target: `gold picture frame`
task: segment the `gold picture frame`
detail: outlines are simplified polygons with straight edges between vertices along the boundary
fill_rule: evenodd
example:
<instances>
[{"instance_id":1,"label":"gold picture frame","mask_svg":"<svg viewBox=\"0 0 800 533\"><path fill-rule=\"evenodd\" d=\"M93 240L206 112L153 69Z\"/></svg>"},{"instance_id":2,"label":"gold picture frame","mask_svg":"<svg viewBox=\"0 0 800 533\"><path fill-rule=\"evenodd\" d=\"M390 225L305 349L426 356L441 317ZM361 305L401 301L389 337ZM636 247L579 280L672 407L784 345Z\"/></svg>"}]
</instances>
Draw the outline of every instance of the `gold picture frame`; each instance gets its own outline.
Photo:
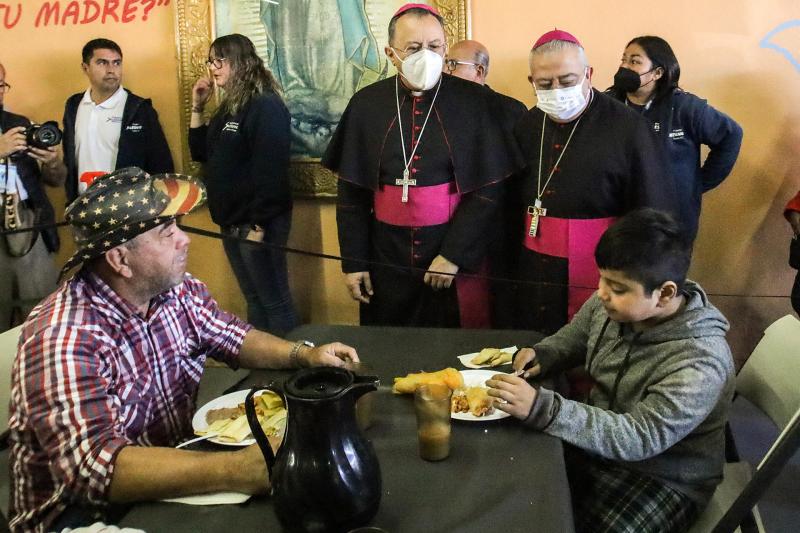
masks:
<instances>
[{"instance_id":1,"label":"gold picture frame","mask_svg":"<svg viewBox=\"0 0 800 533\"><path fill-rule=\"evenodd\" d=\"M179 62L180 120L181 138L184 140L181 153L184 171L195 175L199 170L199 165L191 160L187 141L191 112L191 94L194 81L207 72L205 62L214 31L214 0L175 0L176 30L176 44ZM330 170L323 168L317 159L292 160L290 167L290 176L295 197L336 197L336 177ZM438 0L433 3L445 20L447 39L450 45L471 36L470 0Z\"/></svg>"}]
</instances>

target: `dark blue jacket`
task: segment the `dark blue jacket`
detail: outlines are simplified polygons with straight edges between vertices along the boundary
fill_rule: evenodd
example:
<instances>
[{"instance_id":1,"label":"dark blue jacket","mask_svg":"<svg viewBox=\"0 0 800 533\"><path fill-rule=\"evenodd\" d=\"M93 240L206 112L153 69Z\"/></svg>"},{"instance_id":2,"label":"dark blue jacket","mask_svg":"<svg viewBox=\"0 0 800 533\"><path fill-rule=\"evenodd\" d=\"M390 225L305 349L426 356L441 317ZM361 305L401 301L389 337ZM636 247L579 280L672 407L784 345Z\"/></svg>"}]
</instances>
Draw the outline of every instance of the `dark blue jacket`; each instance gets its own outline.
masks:
<instances>
[{"instance_id":1,"label":"dark blue jacket","mask_svg":"<svg viewBox=\"0 0 800 533\"><path fill-rule=\"evenodd\" d=\"M675 180L679 197L682 222L693 240L697 232L701 206L702 194L718 186L730 173L737 159L743 136L742 129L733 119L709 105L707 101L680 89L675 89L672 93L653 101L642 109L642 113L652 124L653 130L663 142L667 153L671 172ZM705 162L701 162L701 145L707 145L710 149ZM610 90L609 94L624 102L626 97Z\"/></svg>"},{"instance_id":2,"label":"dark blue jacket","mask_svg":"<svg viewBox=\"0 0 800 533\"><path fill-rule=\"evenodd\" d=\"M26 154L20 156L15 162L19 176L28 194L27 201L38 213L36 225L55 224L55 217L54 210L42 183L39 165L33 158ZM30 125L30 121L23 116L3 111L0 106L0 128L4 132L16 127ZM57 252L60 243L58 234L55 226L42 230L40 234L49 252Z\"/></svg>"},{"instance_id":3,"label":"dark blue jacket","mask_svg":"<svg viewBox=\"0 0 800 533\"><path fill-rule=\"evenodd\" d=\"M124 109L115 169L136 166L152 174L174 172L173 160L167 142L151 100L139 97L126 89L128 95ZM85 93L78 93L71 96L66 102L63 120L64 132L63 143L65 164L67 168L67 175L65 184L67 205L78 196L78 167L75 151L75 126L78 107Z\"/></svg>"},{"instance_id":4,"label":"dark blue jacket","mask_svg":"<svg viewBox=\"0 0 800 533\"><path fill-rule=\"evenodd\" d=\"M244 224L255 224L266 225L275 217L292 209L291 187L288 173L290 152L290 114L281 97L274 93L264 93L253 96L235 115L225 114L219 111L212 117L208 125L189 129L189 146L193 161L203 162L204 183L207 189L209 210L213 221L221 226Z\"/></svg>"}]
</instances>

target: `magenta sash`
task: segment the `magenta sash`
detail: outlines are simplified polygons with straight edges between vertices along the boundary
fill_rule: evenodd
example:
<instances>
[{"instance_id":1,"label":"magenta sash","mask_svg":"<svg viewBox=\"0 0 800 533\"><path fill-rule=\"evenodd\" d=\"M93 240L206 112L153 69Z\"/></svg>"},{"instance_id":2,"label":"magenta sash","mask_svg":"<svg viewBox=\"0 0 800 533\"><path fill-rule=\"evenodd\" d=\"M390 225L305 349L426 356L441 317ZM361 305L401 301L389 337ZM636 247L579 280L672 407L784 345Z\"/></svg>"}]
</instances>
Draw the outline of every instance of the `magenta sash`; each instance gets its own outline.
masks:
<instances>
[{"instance_id":1,"label":"magenta sash","mask_svg":"<svg viewBox=\"0 0 800 533\"><path fill-rule=\"evenodd\" d=\"M440 185L420 187L409 187L407 204L402 202L402 186L381 185L374 195L374 210L376 219L390 225L409 227L422 227L443 224L450 220L460 201L460 195L456 190L454 181Z\"/></svg>"},{"instance_id":2,"label":"magenta sash","mask_svg":"<svg viewBox=\"0 0 800 533\"><path fill-rule=\"evenodd\" d=\"M527 214L526 219L524 246L530 250L543 254L568 259L568 319L572 319L574 315L597 288L599 280L599 271L594 256L595 247L606 229L615 221L616 217L589 219L569 219L546 216L540 216L537 237L530 237L527 231L531 222L531 215Z\"/></svg>"},{"instance_id":3,"label":"magenta sash","mask_svg":"<svg viewBox=\"0 0 800 533\"><path fill-rule=\"evenodd\" d=\"M402 202L402 186L382 185L374 196L374 209L376 219L387 224L404 227L423 227L448 223L460 202L460 195L457 191L454 182L439 185L420 187L409 187L407 204ZM465 277L457 276L455 281L459 310L461 328L488 328L490 324L489 283L485 277L489 270L485 261L479 272L480 277Z\"/></svg>"},{"instance_id":4,"label":"magenta sash","mask_svg":"<svg viewBox=\"0 0 800 533\"><path fill-rule=\"evenodd\" d=\"M477 277L471 277L456 276L455 282L459 305L460 323L461 328L476 329L485 329L490 327L490 301L488 273L489 275L488 260L484 261L477 273Z\"/></svg>"}]
</instances>

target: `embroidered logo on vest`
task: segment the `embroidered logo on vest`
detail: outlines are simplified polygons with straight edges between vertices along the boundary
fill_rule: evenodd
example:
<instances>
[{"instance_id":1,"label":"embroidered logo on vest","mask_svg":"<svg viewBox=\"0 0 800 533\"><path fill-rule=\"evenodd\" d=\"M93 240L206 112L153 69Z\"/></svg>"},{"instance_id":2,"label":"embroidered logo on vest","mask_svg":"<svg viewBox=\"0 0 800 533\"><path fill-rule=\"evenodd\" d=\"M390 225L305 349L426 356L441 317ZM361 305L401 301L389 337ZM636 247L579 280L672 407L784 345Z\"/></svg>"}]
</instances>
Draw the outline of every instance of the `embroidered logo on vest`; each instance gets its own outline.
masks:
<instances>
[{"instance_id":1,"label":"embroidered logo on vest","mask_svg":"<svg viewBox=\"0 0 800 533\"><path fill-rule=\"evenodd\" d=\"M143 128L142 124L136 123L132 123L125 127L126 131L130 131L136 133L140 132Z\"/></svg>"},{"instance_id":2,"label":"embroidered logo on vest","mask_svg":"<svg viewBox=\"0 0 800 533\"><path fill-rule=\"evenodd\" d=\"M669 133L669 135L670 139L675 140L679 140L683 138L684 138L684 133L683 129L676 129Z\"/></svg>"},{"instance_id":3,"label":"embroidered logo on vest","mask_svg":"<svg viewBox=\"0 0 800 533\"><path fill-rule=\"evenodd\" d=\"M234 132L232 133L238 132L239 127L239 123L238 122L228 121L224 126L222 130L224 132Z\"/></svg>"}]
</instances>

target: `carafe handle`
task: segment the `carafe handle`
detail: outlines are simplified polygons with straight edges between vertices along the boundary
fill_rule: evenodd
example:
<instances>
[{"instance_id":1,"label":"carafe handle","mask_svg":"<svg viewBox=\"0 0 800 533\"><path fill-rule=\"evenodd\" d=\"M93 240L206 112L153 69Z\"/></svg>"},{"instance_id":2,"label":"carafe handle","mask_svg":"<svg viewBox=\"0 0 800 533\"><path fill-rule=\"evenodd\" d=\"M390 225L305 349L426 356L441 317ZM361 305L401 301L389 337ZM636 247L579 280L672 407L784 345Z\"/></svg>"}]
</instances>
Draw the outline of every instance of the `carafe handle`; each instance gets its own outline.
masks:
<instances>
[{"instance_id":1,"label":"carafe handle","mask_svg":"<svg viewBox=\"0 0 800 533\"><path fill-rule=\"evenodd\" d=\"M275 456L267 437L262 428L258 420L255 410L254 397L256 393L266 390L272 391L280 397L283 401L285 407L287 404L285 397L280 389L273 383L267 386L253 387L248 393L245 400L245 411L249 428L265 459L270 480L272 480L273 469L275 462ZM284 432L283 438L285 439L286 433Z\"/></svg>"}]
</instances>

